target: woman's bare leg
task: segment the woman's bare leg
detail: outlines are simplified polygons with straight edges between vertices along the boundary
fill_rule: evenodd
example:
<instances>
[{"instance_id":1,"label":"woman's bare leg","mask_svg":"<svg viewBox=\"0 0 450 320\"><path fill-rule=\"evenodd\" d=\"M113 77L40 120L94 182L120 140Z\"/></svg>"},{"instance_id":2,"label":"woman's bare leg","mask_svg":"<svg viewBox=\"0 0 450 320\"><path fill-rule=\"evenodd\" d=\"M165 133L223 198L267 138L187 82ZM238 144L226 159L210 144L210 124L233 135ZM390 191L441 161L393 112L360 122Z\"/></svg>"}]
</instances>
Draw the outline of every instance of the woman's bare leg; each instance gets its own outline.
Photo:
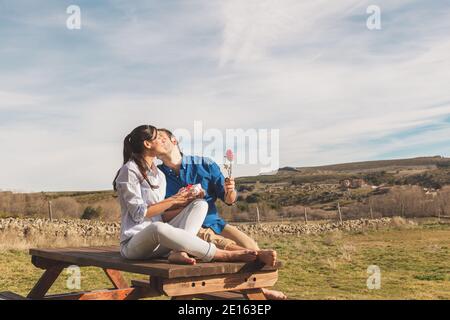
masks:
<instances>
[{"instance_id":1,"label":"woman's bare leg","mask_svg":"<svg viewBox=\"0 0 450 320\"><path fill-rule=\"evenodd\" d=\"M182 210L173 218L167 223L173 226L184 230L190 233L195 236L200 228L205 216L208 209L208 206L206 202L201 200L194 200ZM179 264L183 264L196 265L196 259L190 256L187 252L181 251L172 250L168 257L168 262Z\"/></svg>"},{"instance_id":2,"label":"woman's bare leg","mask_svg":"<svg viewBox=\"0 0 450 320\"><path fill-rule=\"evenodd\" d=\"M271 265L275 265L277 257L276 251L272 250L257 250L258 255L257 259L266 264ZM266 288L262 288L263 293L268 300L286 300L287 296L283 292ZM226 250L236 251L237 250L241 250L246 249L236 244L231 244L226 247Z\"/></svg>"},{"instance_id":3,"label":"woman's bare leg","mask_svg":"<svg viewBox=\"0 0 450 320\"><path fill-rule=\"evenodd\" d=\"M216 249L216 252L213 258L213 261L226 262L251 262L257 260L257 252L253 250L249 250L243 249L239 250L231 251ZM196 265L196 259L189 256L186 252L173 250L169 256L168 259L171 263Z\"/></svg>"},{"instance_id":4,"label":"woman's bare leg","mask_svg":"<svg viewBox=\"0 0 450 320\"><path fill-rule=\"evenodd\" d=\"M195 265L196 263L196 259L189 256L186 252L182 251L178 251L172 250L169 256L168 257L168 261L171 263L178 264L182 264Z\"/></svg>"},{"instance_id":5,"label":"woman's bare leg","mask_svg":"<svg viewBox=\"0 0 450 320\"><path fill-rule=\"evenodd\" d=\"M247 249L231 251L228 250L216 249L216 252L214 256L213 261L232 262L248 262L255 261L257 258L257 251L255 250L247 250Z\"/></svg>"},{"instance_id":6,"label":"woman's bare leg","mask_svg":"<svg viewBox=\"0 0 450 320\"><path fill-rule=\"evenodd\" d=\"M275 266L277 259L277 254L275 250L269 249L260 249L255 251L257 251L257 259L267 265L274 266ZM226 247L226 250L234 251L247 249L236 244L231 244Z\"/></svg>"}]
</instances>

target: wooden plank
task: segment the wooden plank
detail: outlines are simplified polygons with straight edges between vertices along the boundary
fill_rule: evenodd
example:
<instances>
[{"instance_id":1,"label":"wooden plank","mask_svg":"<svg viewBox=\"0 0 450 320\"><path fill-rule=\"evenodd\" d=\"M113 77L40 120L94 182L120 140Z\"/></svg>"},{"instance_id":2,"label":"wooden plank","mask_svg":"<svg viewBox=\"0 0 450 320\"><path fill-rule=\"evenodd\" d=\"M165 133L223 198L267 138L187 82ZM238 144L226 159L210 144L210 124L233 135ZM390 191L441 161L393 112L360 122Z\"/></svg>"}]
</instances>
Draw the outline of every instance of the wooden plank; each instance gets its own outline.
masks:
<instances>
[{"instance_id":1,"label":"wooden plank","mask_svg":"<svg viewBox=\"0 0 450 320\"><path fill-rule=\"evenodd\" d=\"M40 249L31 249L30 254L34 256L44 258L66 264L72 264L80 266L96 266L105 269L111 269L166 278L170 279L182 277L203 276L222 274L233 274L239 272L270 271L276 270L283 265L279 261L275 267L264 265L258 262L247 263L229 262L198 263L194 266L188 265L171 264L166 260L128 260L121 257L118 247L90 247L88 248Z\"/></svg>"},{"instance_id":2,"label":"wooden plank","mask_svg":"<svg viewBox=\"0 0 450 320\"><path fill-rule=\"evenodd\" d=\"M243 263L237 262L217 262L205 263L197 262L197 265L180 265L174 264L170 265L169 274L168 278L170 279L184 277L206 276L215 275L229 274L250 272L265 271L274 271L281 267L281 262L277 263L276 267L267 266L258 262Z\"/></svg>"},{"instance_id":3,"label":"wooden plank","mask_svg":"<svg viewBox=\"0 0 450 320\"><path fill-rule=\"evenodd\" d=\"M64 294L49 295L42 298L45 300L127 300L129 296L133 293L134 289L132 288L126 288L122 289L101 290L85 292L80 292Z\"/></svg>"},{"instance_id":4,"label":"wooden plank","mask_svg":"<svg viewBox=\"0 0 450 320\"><path fill-rule=\"evenodd\" d=\"M47 269L48 269L51 267L57 266L66 267L70 266L70 264L66 264L56 261L40 257L34 256L32 256L32 263L35 267L46 270Z\"/></svg>"},{"instance_id":5,"label":"wooden plank","mask_svg":"<svg viewBox=\"0 0 450 320\"><path fill-rule=\"evenodd\" d=\"M121 257L119 252L105 252L101 253L95 252L78 252L71 249L58 250L50 249L31 249L29 254L36 256L80 266L93 266L105 269L112 269L134 273L161 276L168 276L167 261L134 261L124 259Z\"/></svg>"},{"instance_id":6,"label":"wooden plank","mask_svg":"<svg viewBox=\"0 0 450 320\"><path fill-rule=\"evenodd\" d=\"M245 297L249 300L267 300L262 290L263 289L257 288L259 289L254 289L244 290L242 291Z\"/></svg>"},{"instance_id":7,"label":"wooden plank","mask_svg":"<svg viewBox=\"0 0 450 320\"><path fill-rule=\"evenodd\" d=\"M60 265L56 265L47 269L32 289L28 295L27 298L34 299L39 299L45 296L45 295L56 280L57 278L64 268L64 267Z\"/></svg>"},{"instance_id":8,"label":"wooden plank","mask_svg":"<svg viewBox=\"0 0 450 320\"><path fill-rule=\"evenodd\" d=\"M242 290L247 289L270 287L274 285L278 278L278 271L269 271L271 272L247 273L230 274L218 276L195 277L188 279L183 278L173 279L161 279L160 287L158 289L168 296L181 296L202 294L207 293Z\"/></svg>"},{"instance_id":9,"label":"wooden plank","mask_svg":"<svg viewBox=\"0 0 450 320\"><path fill-rule=\"evenodd\" d=\"M189 295L187 296L179 296L171 297L171 300L191 300L196 297L193 295Z\"/></svg>"},{"instance_id":10,"label":"wooden plank","mask_svg":"<svg viewBox=\"0 0 450 320\"><path fill-rule=\"evenodd\" d=\"M244 298L243 293L230 291L228 292L218 292L203 294L199 294L188 296L180 296L180 300L184 300L182 299L189 300L195 298L207 300L243 300ZM157 288L159 282L153 278L150 283L144 280L132 280L131 282L133 287L140 288L145 288L149 289L154 290L159 293L159 296L163 294L162 290L161 293Z\"/></svg>"},{"instance_id":11,"label":"wooden plank","mask_svg":"<svg viewBox=\"0 0 450 320\"><path fill-rule=\"evenodd\" d=\"M203 299L206 300L241 300L245 299L243 293L231 292L215 292L217 293L200 294L195 296L195 298Z\"/></svg>"},{"instance_id":12,"label":"wooden plank","mask_svg":"<svg viewBox=\"0 0 450 320\"><path fill-rule=\"evenodd\" d=\"M78 292L63 294L48 295L43 298L43 300L136 300L146 298L152 298L161 296L162 294L152 289L143 288L135 287L128 287L130 288L115 289L101 290L82 292Z\"/></svg>"},{"instance_id":13,"label":"wooden plank","mask_svg":"<svg viewBox=\"0 0 450 320\"><path fill-rule=\"evenodd\" d=\"M140 280L142 279L136 280L131 280L131 283L132 287L151 288L157 289L160 285L161 281L156 277L151 277L150 280ZM162 293L162 292L163 291L159 292Z\"/></svg>"},{"instance_id":14,"label":"wooden plank","mask_svg":"<svg viewBox=\"0 0 450 320\"><path fill-rule=\"evenodd\" d=\"M129 288L130 287L128 283L124 278L121 272L117 270L109 269L103 269L107 276L115 287L117 289L125 288Z\"/></svg>"},{"instance_id":15,"label":"wooden plank","mask_svg":"<svg viewBox=\"0 0 450 320\"><path fill-rule=\"evenodd\" d=\"M6 291L4 292L0 292L0 300L27 300L27 298L12 292Z\"/></svg>"},{"instance_id":16,"label":"wooden plank","mask_svg":"<svg viewBox=\"0 0 450 320\"><path fill-rule=\"evenodd\" d=\"M145 298L149 298L158 297L162 296L162 293L153 288L148 288L132 287L133 291L131 293L128 297L127 300L135 300Z\"/></svg>"}]
</instances>

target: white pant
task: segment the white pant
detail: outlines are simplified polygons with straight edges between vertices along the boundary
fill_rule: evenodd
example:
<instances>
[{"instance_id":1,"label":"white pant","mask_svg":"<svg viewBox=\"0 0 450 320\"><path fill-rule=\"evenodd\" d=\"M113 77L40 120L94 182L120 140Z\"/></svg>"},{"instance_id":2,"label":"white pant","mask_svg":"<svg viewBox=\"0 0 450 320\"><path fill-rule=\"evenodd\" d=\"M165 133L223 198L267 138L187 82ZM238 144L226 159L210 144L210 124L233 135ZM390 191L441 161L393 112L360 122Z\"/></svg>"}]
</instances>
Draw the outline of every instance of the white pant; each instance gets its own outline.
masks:
<instances>
[{"instance_id":1,"label":"white pant","mask_svg":"<svg viewBox=\"0 0 450 320\"><path fill-rule=\"evenodd\" d=\"M206 242L197 237L198 232L202 225L208 210L208 205L206 201L202 200L194 200L175 217L169 223L159 222L154 222L144 229L135 235L127 242L121 246L121 255L128 259L147 259L161 257L167 257L171 250L179 251L183 251L197 258L207 262L212 260L216 252L216 248L214 244Z\"/></svg>"}]
</instances>

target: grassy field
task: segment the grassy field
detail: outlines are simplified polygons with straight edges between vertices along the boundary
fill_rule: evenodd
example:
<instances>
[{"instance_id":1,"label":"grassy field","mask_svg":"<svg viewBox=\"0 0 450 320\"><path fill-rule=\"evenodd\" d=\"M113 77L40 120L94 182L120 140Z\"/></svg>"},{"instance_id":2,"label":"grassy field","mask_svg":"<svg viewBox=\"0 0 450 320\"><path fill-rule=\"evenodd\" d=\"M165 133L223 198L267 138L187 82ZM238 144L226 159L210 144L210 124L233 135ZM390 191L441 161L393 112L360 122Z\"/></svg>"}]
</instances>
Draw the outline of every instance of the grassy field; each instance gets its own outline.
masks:
<instances>
[{"instance_id":1,"label":"grassy field","mask_svg":"<svg viewBox=\"0 0 450 320\"><path fill-rule=\"evenodd\" d=\"M286 265L280 272L279 280L275 288L283 291L292 299L450 299L450 225L426 224L410 228L395 228L384 230L354 233L337 232L314 236L288 236L258 239L261 246L275 248ZM27 251L10 251L0 253L0 291L9 290L25 295L43 272L33 267ZM81 290L90 290L110 287L109 281L99 269L85 268L82 271ZM366 283L368 277L367 268L371 265L377 265L381 270L381 288L377 290L368 290ZM67 292L66 285L67 274L63 273L52 288L51 293ZM143 277L126 273L126 279Z\"/></svg>"}]
</instances>

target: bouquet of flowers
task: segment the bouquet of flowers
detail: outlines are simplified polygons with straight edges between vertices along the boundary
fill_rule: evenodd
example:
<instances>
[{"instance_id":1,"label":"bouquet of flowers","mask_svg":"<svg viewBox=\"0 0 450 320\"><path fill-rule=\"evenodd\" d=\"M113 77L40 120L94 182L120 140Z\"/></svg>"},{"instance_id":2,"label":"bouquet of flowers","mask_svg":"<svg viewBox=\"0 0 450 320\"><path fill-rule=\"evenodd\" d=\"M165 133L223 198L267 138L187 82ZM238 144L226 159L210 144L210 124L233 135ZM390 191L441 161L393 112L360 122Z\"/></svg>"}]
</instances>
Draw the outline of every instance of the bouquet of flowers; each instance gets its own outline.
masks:
<instances>
[{"instance_id":1,"label":"bouquet of flowers","mask_svg":"<svg viewBox=\"0 0 450 320\"><path fill-rule=\"evenodd\" d=\"M232 150L228 149L226 152L225 158L226 160L224 164L224 167L228 174L228 178L231 178L232 174L232 163L234 159L234 155Z\"/></svg>"}]
</instances>

